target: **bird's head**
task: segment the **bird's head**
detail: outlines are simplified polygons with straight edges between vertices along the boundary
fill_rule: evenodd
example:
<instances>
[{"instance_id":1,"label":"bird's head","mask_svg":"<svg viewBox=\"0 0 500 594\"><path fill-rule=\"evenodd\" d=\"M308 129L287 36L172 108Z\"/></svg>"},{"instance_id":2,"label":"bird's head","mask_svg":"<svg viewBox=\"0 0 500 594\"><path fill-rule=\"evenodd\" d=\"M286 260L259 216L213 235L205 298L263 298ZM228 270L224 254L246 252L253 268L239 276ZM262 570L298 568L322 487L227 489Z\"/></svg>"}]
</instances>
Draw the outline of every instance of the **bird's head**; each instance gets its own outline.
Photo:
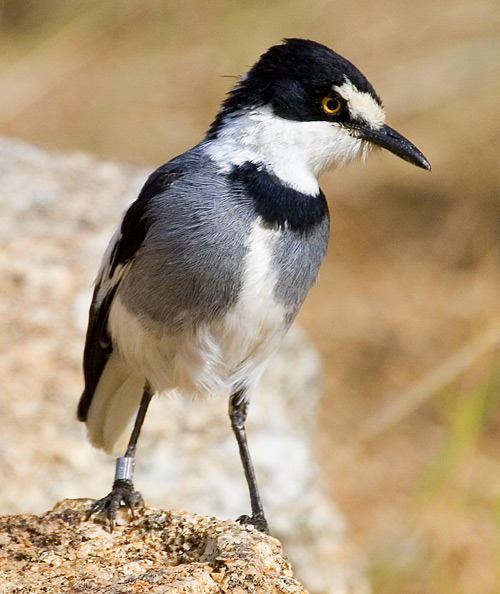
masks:
<instances>
[{"instance_id":1,"label":"bird's head","mask_svg":"<svg viewBox=\"0 0 500 594\"><path fill-rule=\"evenodd\" d=\"M212 154L220 163L238 165L245 161L259 162L268 167L286 183L308 193L315 193L317 186L317 177L327 169L345 164L358 157L364 157L375 147L382 147L409 162L425 169L430 169L430 164L421 152L409 141L385 123L385 113L381 100L370 83L358 69L346 59L323 45L303 39L287 39L282 44L271 47L241 79L225 100L206 137Z\"/></svg>"}]
</instances>

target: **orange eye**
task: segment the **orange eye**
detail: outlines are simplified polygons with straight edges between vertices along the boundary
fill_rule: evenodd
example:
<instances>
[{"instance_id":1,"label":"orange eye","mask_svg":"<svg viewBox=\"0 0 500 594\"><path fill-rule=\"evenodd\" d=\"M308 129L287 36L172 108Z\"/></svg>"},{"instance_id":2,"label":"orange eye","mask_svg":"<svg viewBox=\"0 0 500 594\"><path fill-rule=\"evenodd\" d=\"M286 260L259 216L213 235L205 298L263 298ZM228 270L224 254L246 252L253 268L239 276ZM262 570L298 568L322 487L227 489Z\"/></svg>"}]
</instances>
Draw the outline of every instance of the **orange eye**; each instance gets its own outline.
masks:
<instances>
[{"instance_id":1,"label":"orange eye","mask_svg":"<svg viewBox=\"0 0 500 594\"><path fill-rule=\"evenodd\" d=\"M322 99L321 103L323 111L327 114L330 115L338 113L342 107L342 103L338 97L333 97L327 96Z\"/></svg>"}]
</instances>

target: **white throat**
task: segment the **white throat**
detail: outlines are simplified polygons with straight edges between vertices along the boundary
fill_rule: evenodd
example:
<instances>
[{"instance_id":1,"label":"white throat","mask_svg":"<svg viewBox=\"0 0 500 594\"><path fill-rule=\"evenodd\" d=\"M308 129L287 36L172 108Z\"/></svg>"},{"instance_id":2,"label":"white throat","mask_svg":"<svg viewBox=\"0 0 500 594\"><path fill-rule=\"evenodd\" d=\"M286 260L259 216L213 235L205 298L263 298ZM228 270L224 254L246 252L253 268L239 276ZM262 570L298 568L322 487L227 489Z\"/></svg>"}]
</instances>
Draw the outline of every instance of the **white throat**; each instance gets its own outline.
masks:
<instances>
[{"instance_id":1,"label":"white throat","mask_svg":"<svg viewBox=\"0 0 500 594\"><path fill-rule=\"evenodd\" d=\"M217 138L205 141L202 146L207 153L220 167L224 172L229 172L233 166L241 165L246 162L262 163L288 186L306 194L315 195L319 192L318 177L326 170L337 166L341 166L358 157L365 156L369 151L369 144L352 136L346 129L324 121L296 122L276 116L268 105L251 111L229 117L218 132Z\"/></svg>"}]
</instances>

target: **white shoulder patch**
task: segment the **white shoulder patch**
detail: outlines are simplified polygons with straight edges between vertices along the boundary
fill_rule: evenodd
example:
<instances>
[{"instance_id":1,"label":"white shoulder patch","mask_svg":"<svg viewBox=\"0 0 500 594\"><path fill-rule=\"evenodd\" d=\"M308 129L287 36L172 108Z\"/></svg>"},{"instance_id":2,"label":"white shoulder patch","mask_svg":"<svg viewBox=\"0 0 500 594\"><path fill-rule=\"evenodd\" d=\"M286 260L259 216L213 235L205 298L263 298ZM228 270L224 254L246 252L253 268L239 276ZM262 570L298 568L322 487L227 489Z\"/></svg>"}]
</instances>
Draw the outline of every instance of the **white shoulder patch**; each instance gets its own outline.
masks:
<instances>
[{"instance_id":1,"label":"white shoulder patch","mask_svg":"<svg viewBox=\"0 0 500 594\"><path fill-rule=\"evenodd\" d=\"M107 293L120 283L130 268L131 262L129 262L122 264L116 266L111 277L110 274L112 264L111 259L115 248L122 236L120 224L110 240L102 259L95 283L98 288L97 299L97 303L99 304Z\"/></svg>"}]
</instances>

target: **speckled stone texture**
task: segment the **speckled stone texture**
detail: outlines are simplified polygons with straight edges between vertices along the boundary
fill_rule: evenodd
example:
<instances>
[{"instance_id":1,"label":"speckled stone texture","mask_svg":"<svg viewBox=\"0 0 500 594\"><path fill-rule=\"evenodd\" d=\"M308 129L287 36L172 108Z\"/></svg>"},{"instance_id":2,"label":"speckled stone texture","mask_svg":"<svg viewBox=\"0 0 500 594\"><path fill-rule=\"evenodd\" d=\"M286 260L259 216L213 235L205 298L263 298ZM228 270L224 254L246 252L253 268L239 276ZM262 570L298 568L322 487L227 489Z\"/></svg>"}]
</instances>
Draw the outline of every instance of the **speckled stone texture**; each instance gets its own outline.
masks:
<instances>
[{"instance_id":1,"label":"speckled stone texture","mask_svg":"<svg viewBox=\"0 0 500 594\"><path fill-rule=\"evenodd\" d=\"M256 593L308 594L294 577L290 563L283 555L280 542L249 527L243 527L232 521L220 522L213 518L176 511L163 511L151 508L136 509L133 521L124 521L111 534L99 519L84 520L90 500L64 500L48 513L41 515L0 516L0 591L4 594L77 594L173 593L177 594Z\"/></svg>"}]
</instances>

